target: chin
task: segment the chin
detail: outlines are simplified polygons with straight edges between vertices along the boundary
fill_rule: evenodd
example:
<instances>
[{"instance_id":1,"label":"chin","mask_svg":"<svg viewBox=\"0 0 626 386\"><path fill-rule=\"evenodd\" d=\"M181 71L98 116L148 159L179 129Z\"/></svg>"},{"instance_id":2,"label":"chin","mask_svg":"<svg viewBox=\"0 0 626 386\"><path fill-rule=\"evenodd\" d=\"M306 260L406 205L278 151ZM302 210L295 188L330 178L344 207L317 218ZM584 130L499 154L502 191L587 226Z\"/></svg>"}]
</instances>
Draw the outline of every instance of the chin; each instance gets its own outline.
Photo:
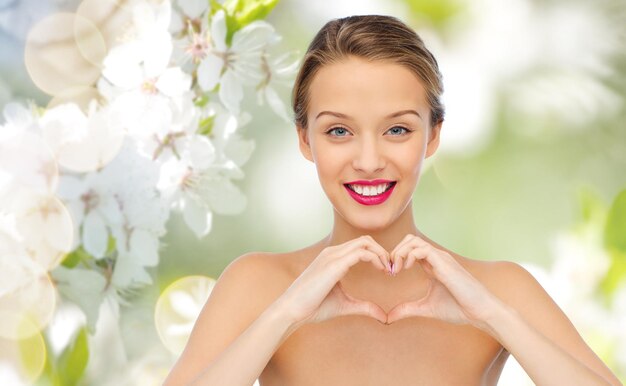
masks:
<instances>
[{"instance_id":1,"label":"chin","mask_svg":"<svg viewBox=\"0 0 626 386\"><path fill-rule=\"evenodd\" d=\"M381 231L389 227L393 222L391 218L381 218L381 216L372 216L371 214L363 213L347 216L343 216L346 221L355 228L359 229L364 231L364 233L375 232Z\"/></svg>"}]
</instances>

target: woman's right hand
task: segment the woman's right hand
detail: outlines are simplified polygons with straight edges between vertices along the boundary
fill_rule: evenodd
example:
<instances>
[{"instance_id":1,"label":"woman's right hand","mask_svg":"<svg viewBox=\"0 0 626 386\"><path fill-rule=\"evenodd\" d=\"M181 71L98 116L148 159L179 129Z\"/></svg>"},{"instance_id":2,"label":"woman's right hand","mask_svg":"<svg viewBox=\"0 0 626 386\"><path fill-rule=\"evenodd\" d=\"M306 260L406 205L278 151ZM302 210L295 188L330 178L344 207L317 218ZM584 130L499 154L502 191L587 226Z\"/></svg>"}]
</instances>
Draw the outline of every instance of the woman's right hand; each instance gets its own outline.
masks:
<instances>
[{"instance_id":1,"label":"woman's right hand","mask_svg":"<svg viewBox=\"0 0 626 386\"><path fill-rule=\"evenodd\" d=\"M390 254L370 236L365 235L335 246L326 247L301 274L279 299L285 302L290 316L295 325L318 322L344 315L363 315L372 317L383 323L387 322L387 314L380 306L372 302L354 298L343 291L340 281L352 266L361 261L369 261L382 271L388 271Z\"/></svg>"}]
</instances>

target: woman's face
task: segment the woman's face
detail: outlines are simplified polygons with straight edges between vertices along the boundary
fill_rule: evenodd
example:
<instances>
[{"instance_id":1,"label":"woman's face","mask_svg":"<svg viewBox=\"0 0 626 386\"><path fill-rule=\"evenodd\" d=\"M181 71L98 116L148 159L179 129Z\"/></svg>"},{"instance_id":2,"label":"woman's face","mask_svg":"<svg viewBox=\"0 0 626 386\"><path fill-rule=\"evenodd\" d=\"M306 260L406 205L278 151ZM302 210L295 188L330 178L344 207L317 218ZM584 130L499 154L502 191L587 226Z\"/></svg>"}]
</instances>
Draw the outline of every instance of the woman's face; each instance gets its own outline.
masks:
<instances>
[{"instance_id":1,"label":"woman's face","mask_svg":"<svg viewBox=\"0 0 626 386\"><path fill-rule=\"evenodd\" d=\"M336 211L350 223L360 228L372 230L383 229L395 221L409 204L419 177L423 159L433 154L438 146L440 125L431 129L429 107L421 81L408 69L400 65L381 61L368 62L359 58L350 58L322 67L315 76L309 88L308 127L305 131L298 127L300 149L306 158L315 163L321 185ZM386 193L378 194L374 187L363 191L364 182L349 184L355 181L371 181L380 179L390 182L374 183L385 188L390 187Z\"/></svg>"}]
</instances>

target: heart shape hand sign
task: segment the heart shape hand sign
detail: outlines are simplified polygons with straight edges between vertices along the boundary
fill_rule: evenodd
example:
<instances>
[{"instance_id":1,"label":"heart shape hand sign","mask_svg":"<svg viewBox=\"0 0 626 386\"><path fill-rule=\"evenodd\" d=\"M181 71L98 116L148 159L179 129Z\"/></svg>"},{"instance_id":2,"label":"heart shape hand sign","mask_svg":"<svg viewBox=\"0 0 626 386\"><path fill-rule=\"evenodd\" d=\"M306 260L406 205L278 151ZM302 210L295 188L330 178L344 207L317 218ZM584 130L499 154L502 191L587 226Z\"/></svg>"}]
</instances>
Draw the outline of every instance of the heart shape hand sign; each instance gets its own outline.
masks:
<instances>
[{"instance_id":1,"label":"heart shape hand sign","mask_svg":"<svg viewBox=\"0 0 626 386\"><path fill-rule=\"evenodd\" d=\"M490 313L503 303L487 289L460 264L457 260L448 253L435 247L418 236L409 233L391 252L387 251L370 236L362 236L339 245L331 246L324 249L283 294L282 299L287 306L295 324L319 322L341 315L366 315L386 324L412 316L430 317L456 324L470 324L482 329L486 329L485 321ZM339 282L344 277L351 267L361 261L368 261L380 270L394 276L403 269L410 269L415 263L420 264L429 277L430 284L427 294L419 300L400 303L394 307L387 313L376 303L356 298L346 293Z\"/></svg>"}]
</instances>

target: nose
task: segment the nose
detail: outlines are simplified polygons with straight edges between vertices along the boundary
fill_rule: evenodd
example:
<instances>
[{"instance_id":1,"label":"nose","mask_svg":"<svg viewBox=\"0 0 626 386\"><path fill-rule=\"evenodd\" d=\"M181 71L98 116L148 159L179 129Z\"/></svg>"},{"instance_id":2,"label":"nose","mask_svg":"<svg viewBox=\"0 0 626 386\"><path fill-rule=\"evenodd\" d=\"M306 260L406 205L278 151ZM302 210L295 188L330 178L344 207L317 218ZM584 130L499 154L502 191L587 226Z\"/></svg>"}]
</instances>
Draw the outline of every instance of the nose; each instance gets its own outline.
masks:
<instances>
[{"instance_id":1,"label":"nose","mask_svg":"<svg viewBox=\"0 0 626 386\"><path fill-rule=\"evenodd\" d=\"M381 152L380 145L374 136L363 136L359 142L359 144L356 150L356 154L353 159L353 169L361 171L365 174L372 174L381 170L385 167L385 158L383 153Z\"/></svg>"}]
</instances>

